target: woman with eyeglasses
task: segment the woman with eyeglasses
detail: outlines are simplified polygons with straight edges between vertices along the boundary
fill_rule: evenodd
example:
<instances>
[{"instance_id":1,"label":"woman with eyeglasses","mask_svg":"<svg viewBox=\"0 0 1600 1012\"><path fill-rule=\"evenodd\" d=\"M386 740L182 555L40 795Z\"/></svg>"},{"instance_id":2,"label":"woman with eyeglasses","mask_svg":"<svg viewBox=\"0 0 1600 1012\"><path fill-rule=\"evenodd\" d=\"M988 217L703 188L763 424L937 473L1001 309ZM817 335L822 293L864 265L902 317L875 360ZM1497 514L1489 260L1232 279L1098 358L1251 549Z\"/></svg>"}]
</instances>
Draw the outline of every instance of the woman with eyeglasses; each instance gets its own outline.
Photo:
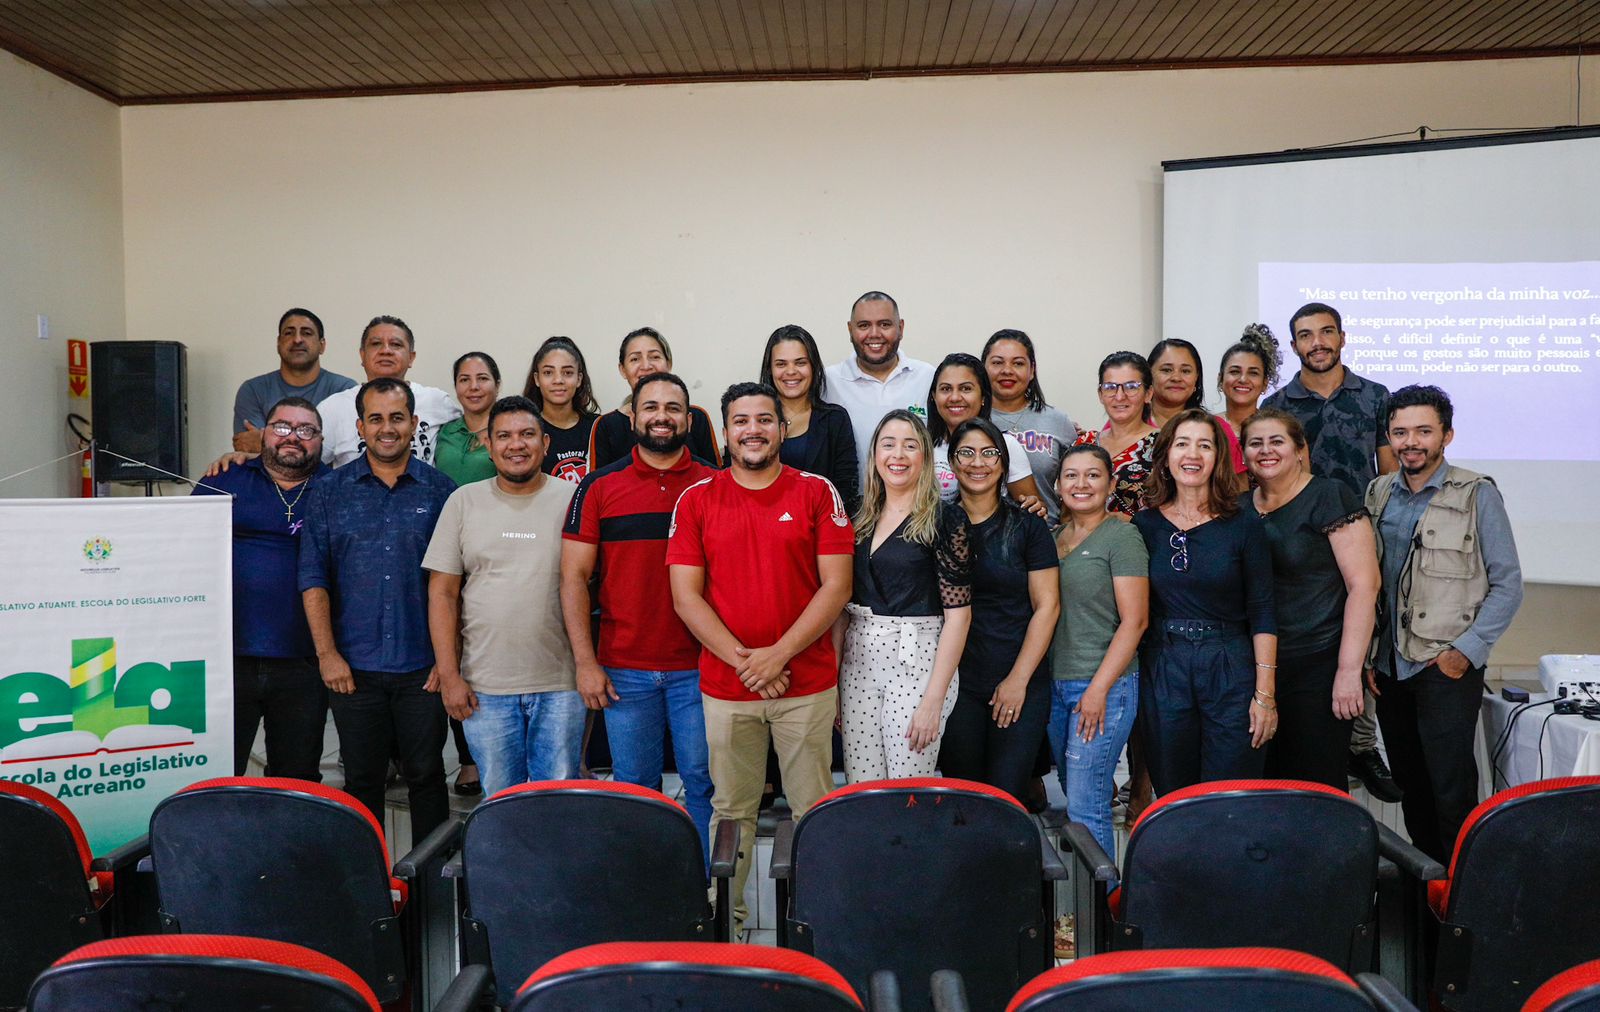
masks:
<instances>
[{"instance_id":1,"label":"woman with eyeglasses","mask_svg":"<svg viewBox=\"0 0 1600 1012\"><path fill-rule=\"evenodd\" d=\"M939 767L943 775L990 784L1024 800L1046 732L1050 709L1049 650L1060 608L1055 550L1045 521L1000 495L1000 482L1008 467L1006 442L998 428L985 419L970 419L957 427L951 437L951 453L960 489L959 501L969 523L971 549L972 623L983 634L967 638L959 665L960 683L940 746Z\"/></svg>"},{"instance_id":2,"label":"woman with eyeglasses","mask_svg":"<svg viewBox=\"0 0 1600 1012\"><path fill-rule=\"evenodd\" d=\"M1154 384L1150 406L1150 422L1159 428L1175 415L1184 410L1203 407L1204 398L1201 382L1203 368L1198 350L1191 342L1177 338L1159 340L1149 354L1147 359L1154 375ZM1224 420L1220 425L1232 455L1232 465L1236 473L1244 474L1245 468L1236 433L1232 426Z\"/></svg>"},{"instance_id":3,"label":"woman with eyeglasses","mask_svg":"<svg viewBox=\"0 0 1600 1012\"><path fill-rule=\"evenodd\" d=\"M1098 371L1097 394L1107 416L1107 423L1098 430L1084 430L1074 445L1099 445L1111 458L1112 485L1106 504L1106 509L1127 520L1143 507L1145 481L1150 471L1153 447L1158 430L1150 424L1147 412L1153 384L1151 371L1145 357L1130 351L1117 351L1103 358Z\"/></svg>"},{"instance_id":4,"label":"woman with eyeglasses","mask_svg":"<svg viewBox=\"0 0 1600 1012\"><path fill-rule=\"evenodd\" d=\"M620 346L618 370L629 391L618 408L601 416L592 429L588 466L592 472L628 456L637 441L633 428L631 394L640 379L647 375L671 371L673 367L672 353L666 338L653 327L636 328L625 336ZM714 466L721 466L713 423L704 408L691 404L689 412L690 423L688 446L692 455Z\"/></svg>"},{"instance_id":5,"label":"woman with eyeglasses","mask_svg":"<svg viewBox=\"0 0 1600 1012\"><path fill-rule=\"evenodd\" d=\"M1202 408L1188 408L1169 419L1158 435L1154 452L1155 468L1147 481L1147 507L1132 518L1149 551L1152 622L1149 677L1140 679L1140 720L1151 779L1158 795L1204 781L1261 777L1266 746L1276 731L1277 632L1271 553L1258 516L1239 508L1240 485L1220 421Z\"/></svg>"},{"instance_id":6,"label":"woman with eyeglasses","mask_svg":"<svg viewBox=\"0 0 1600 1012\"><path fill-rule=\"evenodd\" d=\"M1347 791L1349 746L1353 720L1363 711L1362 668L1375 623L1377 598L1381 583L1373 526L1360 500L1343 482L1311 474L1302 423L1289 413L1267 407L1246 421L1242 430L1246 460L1259 486L1239 499L1243 511L1259 517L1271 555L1278 630L1278 675L1276 689L1280 732L1266 752L1267 777L1309 780Z\"/></svg>"},{"instance_id":7,"label":"woman with eyeglasses","mask_svg":"<svg viewBox=\"0 0 1600 1012\"><path fill-rule=\"evenodd\" d=\"M968 519L959 506L941 501L930 464L929 435L921 420L903 408L888 411L874 430L863 501L856 517L853 596L834 630L844 636L839 680L845 765L849 782L933 775L937 764L938 742L957 695L957 668L971 624L971 551Z\"/></svg>"},{"instance_id":8,"label":"woman with eyeglasses","mask_svg":"<svg viewBox=\"0 0 1600 1012\"><path fill-rule=\"evenodd\" d=\"M496 471L488 452L488 414L499 395L500 373L496 361L485 352L469 352L456 360L452 370L457 398L463 415L438 429L433 464L459 485L494 478ZM453 788L458 795L471 796L483 793L478 770L469 749L461 722L451 717L449 722L459 762L459 770Z\"/></svg>"},{"instance_id":9,"label":"woman with eyeglasses","mask_svg":"<svg viewBox=\"0 0 1600 1012\"><path fill-rule=\"evenodd\" d=\"M820 364L820 353L812 335L800 326L789 324L778 328L768 337L759 372L760 381L773 387L779 393L786 423L779 456L783 464L829 479L852 514L859 506L861 497L857 453L850 417L844 408L825 401L826 379Z\"/></svg>"},{"instance_id":10,"label":"woman with eyeglasses","mask_svg":"<svg viewBox=\"0 0 1600 1012\"><path fill-rule=\"evenodd\" d=\"M555 336L546 339L535 352L525 384L524 394L538 408L549 443L541 470L576 485L588 474L588 451L593 428L600 414L584 356L576 344L569 337Z\"/></svg>"},{"instance_id":11,"label":"woman with eyeglasses","mask_svg":"<svg viewBox=\"0 0 1600 1012\"><path fill-rule=\"evenodd\" d=\"M933 440L932 459L939 494L947 500L954 500L959 492L955 472L949 461L949 436L956 427L972 418L991 419L992 395L987 372L978 358L966 353L953 353L945 357L937 368L928 393L926 408L928 421L927 426ZM1025 450L1009 433L1005 436L1010 464L1003 481L1011 497L1038 503L1041 499Z\"/></svg>"}]
</instances>

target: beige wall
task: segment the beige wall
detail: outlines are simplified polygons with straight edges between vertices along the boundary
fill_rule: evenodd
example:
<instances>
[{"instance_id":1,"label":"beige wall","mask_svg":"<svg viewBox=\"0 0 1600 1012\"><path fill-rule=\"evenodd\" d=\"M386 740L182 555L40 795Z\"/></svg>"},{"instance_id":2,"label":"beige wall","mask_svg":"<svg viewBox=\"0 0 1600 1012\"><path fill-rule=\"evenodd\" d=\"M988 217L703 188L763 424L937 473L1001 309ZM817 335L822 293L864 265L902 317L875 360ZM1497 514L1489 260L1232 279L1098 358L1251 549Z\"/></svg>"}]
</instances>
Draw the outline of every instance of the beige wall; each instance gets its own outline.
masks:
<instances>
[{"instance_id":1,"label":"beige wall","mask_svg":"<svg viewBox=\"0 0 1600 1012\"><path fill-rule=\"evenodd\" d=\"M72 450L63 421L68 410L66 344L68 339L102 340L123 338L124 304L120 113L115 106L5 52L0 52L0 242L0 341L5 365L0 370L0 477L25 469ZM78 472L76 461L65 461L0 484L0 498L45 497L76 493ZM37 340L36 316L50 317L51 339Z\"/></svg>"}]
</instances>

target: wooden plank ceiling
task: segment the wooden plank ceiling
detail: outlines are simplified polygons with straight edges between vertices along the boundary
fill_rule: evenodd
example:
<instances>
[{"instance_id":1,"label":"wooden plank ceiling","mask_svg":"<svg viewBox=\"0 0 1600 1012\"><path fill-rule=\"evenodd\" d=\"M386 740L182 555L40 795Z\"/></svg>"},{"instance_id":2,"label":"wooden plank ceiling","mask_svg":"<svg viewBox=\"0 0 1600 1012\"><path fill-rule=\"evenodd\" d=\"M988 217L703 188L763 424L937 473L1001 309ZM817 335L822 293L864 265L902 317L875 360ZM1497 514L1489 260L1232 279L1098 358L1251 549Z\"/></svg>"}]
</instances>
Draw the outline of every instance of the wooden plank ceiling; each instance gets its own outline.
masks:
<instances>
[{"instance_id":1,"label":"wooden plank ceiling","mask_svg":"<svg viewBox=\"0 0 1600 1012\"><path fill-rule=\"evenodd\" d=\"M930 0L222 0L0 0L0 46L120 103L318 96L615 83L1295 64L1571 54L1600 43L1600 0Z\"/></svg>"}]
</instances>

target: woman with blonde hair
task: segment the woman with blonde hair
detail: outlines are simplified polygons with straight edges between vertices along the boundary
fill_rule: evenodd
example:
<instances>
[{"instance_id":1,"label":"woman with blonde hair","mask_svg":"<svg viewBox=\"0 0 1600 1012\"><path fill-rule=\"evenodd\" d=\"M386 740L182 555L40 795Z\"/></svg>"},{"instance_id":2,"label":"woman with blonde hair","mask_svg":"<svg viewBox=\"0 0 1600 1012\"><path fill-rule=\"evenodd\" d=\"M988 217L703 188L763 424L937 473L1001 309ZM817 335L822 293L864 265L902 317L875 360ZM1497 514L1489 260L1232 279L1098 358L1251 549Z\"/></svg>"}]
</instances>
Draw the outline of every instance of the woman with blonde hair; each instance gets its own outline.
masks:
<instances>
[{"instance_id":1,"label":"woman with blonde hair","mask_svg":"<svg viewBox=\"0 0 1600 1012\"><path fill-rule=\"evenodd\" d=\"M937 765L937 744L957 695L957 664L963 652L971 620L970 544L967 517L959 505L941 501L931 463L931 441L926 426L909 410L888 411L873 433L863 501L855 520L856 541L853 597L835 630L843 634L840 687L846 772L850 782L932 775Z\"/></svg>"}]
</instances>

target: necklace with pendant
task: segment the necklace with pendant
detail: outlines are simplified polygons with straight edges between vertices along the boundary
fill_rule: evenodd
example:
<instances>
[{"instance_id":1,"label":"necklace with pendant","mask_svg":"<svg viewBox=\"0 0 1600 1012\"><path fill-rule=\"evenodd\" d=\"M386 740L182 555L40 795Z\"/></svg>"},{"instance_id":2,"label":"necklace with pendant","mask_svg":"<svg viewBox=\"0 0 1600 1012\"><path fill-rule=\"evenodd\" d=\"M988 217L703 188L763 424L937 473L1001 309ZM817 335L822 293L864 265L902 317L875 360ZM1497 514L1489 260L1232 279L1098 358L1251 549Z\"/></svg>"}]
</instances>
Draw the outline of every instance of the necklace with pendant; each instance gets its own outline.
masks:
<instances>
[{"instance_id":1,"label":"necklace with pendant","mask_svg":"<svg viewBox=\"0 0 1600 1012\"><path fill-rule=\"evenodd\" d=\"M298 493L292 501L286 499L276 481L272 481L274 489L285 508L287 522L292 524L294 509L313 480L309 478L300 485Z\"/></svg>"}]
</instances>

